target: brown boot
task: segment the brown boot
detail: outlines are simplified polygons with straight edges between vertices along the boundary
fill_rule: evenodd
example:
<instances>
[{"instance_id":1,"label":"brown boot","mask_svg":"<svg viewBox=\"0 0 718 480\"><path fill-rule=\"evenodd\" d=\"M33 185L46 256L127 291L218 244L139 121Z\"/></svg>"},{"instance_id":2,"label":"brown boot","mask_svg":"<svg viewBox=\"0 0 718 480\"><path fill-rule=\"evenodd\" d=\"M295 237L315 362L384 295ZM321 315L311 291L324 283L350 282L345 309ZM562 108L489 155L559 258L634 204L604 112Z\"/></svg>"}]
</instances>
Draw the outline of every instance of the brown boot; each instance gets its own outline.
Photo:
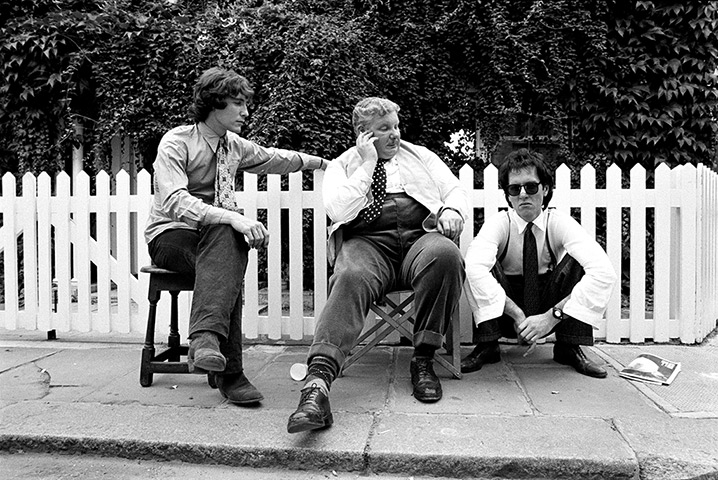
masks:
<instances>
[{"instance_id":1,"label":"brown boot","mask_svg":"<svg viewBox=\"0 0 718 480\"><path fill-rule=\"evenodd\" d=\"M222 394L229 402L240 405L254 404L263 400L263 396L246 377L243 373L234 373L236 374L216 375L217 387Z\"/></svg>"},{"instance_id":2,"label":"brown boot","mask_svg":"<svg viewBox=\"0 0 718 480\"><path fill-rule=\"evenodd\" d=\"M225 370L226 366L226 359L220 352L219 341L215 333L206 331L202 331L192 335L190 342L188 356L188 366L190 372L204 374L208 372L221 372Z\"/></svg>"}]
</instances>

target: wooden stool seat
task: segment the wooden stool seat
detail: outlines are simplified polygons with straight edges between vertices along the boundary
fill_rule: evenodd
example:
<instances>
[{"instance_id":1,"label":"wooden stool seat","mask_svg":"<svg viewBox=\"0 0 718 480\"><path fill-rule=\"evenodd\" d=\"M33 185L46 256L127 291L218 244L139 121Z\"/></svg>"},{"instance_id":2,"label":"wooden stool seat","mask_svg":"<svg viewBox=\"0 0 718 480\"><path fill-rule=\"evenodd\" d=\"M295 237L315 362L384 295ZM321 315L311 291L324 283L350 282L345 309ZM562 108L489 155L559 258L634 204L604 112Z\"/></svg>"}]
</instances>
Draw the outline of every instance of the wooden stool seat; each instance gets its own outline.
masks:
<instances>
[{"instance_id":1,"label":"wooden stool seat","mask_svg":"<svg viewBox=\"0 0 718 480\"><path fill-rule=\"evenodd\" d=\"M415 312L413 304L415 293L411 291L394 291L388 293L379 301L371 305L371 310L380 317L375 325L365 331L359 338L347 357L342 368L342 372L357 361L390 334L396 331L409 340L413 339L413 334L408 327L415 322ZM445 354L437 352L435 356L435 361L444 367L457 379L461 379L460 337L459 316L455 314L450 321L444 343ZM395 294L410 294L403 299L396 303L391 297ZM365 344L364 343L375 333L375 337Z\"/></svg>"},{"instance_id":2,"label":"wooden stool seat","mask_svg":"<svg viewBox=\"0 0 718 480\"><path fill-rule=\"evenodd\" d=\"M142 267L139 271L150 274L149 287L148 291L149 309L145 341L142 352L140 375L140 383L144 388L152 385L154 373L172 373L179 374L190 373L187 361L181 361L181 357L186 357L189 349L188 344L181 344L178 323L178 296L181 291L192 291L194 287L194 277L152 265ZM168 291L171 296L170 331L166 348L156 353L154 340L157 304L163 291ZM208 378L210 385L214 387L214 377L210 374Z\"/></svg>"}]
</instances>

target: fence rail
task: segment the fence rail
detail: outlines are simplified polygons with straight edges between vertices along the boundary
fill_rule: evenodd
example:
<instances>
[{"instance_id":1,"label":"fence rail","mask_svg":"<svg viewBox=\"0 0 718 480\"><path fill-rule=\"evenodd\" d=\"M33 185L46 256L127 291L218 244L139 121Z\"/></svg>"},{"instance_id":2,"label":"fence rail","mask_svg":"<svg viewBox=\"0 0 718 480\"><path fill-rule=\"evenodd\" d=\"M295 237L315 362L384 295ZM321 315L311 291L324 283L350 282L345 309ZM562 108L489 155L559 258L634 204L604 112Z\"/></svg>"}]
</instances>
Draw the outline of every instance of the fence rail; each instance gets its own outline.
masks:
<instances>
[{"instance_id":1,"label":"fence rail","mask_svg":"<svg viewBox=\"0 0 718 480\"><path fill-rule=\"evenodd\" d=\"M0 244L2 267L0 326L9 329L143 333L148 306L146 299L149 276L138 273L140 266L150 263L142 233L152 197L150 173L141 170L134 179L122 170L113 179L103 171L93 179L81 172L74 182L63 172L54 181L46 174L23 176L20 187L11 173L2 177ZM558 170L552 206L575 215L594 238L604 246L617 272L622 272L621 287L614 290L606 316L594 336L609 342L699 342L715 328L718 310L718 175L704 166L659 167L652 175L652 187L647 187L646 171L637 165L626 179L616 165L605 170L605 185L597 186L597 172L589 165L576 174L579 181L572 186L570 169L563 164ZM252 250L245 280L243 329L246 338L266 342L310 342L316 314L322 310L327 297L326 229L327 221L321 199L322 172L268 177L264 188L254 174L244 174L242 191L237 191L237 200L248 217L265 219L272 240L265 254ZM466 165L458 174L470 195L476 221L468 223L459 243L464 253L482 220L507 205L499 186L497 169L491 165L479 174ZM458 307L462 322L462 341L471 342L471 315L465 298ZM180 295L181 330L186 331L191 292ZM161 300L159 315L168 315L169 299ZM313 188L303 189L303 175L309 175ZM160 324L157 331L166 333L167 325Z\"/></svg>"}]
</instances>

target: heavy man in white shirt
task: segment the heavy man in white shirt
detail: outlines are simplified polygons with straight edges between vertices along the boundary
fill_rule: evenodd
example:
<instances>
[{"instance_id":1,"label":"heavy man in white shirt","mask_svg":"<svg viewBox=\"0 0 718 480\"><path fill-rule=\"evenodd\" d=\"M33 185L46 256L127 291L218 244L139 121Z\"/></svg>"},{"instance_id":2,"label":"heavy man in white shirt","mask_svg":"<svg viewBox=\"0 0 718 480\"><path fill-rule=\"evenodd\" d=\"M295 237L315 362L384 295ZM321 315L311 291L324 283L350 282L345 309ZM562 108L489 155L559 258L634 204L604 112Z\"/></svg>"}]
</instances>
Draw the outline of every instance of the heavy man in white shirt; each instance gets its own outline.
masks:
<instances>
[{"instance_id":1,"label":"heavy man in white shirt","mask_svg":"<svg viewBox=\"0 0 718 480\"><path fill-rule=\"evenodd\" d=\"M323 200L332 224L330 232L330 263L336 258L327 302L319 317L308 357L308 374L297 409L288 420L288 433L294 433L328 427L333 421L328 395L331 384L341 370L344 360L360 335L371 304L395 288L411 288L415 294L414 354L410 366L414 398L424 402L437 402L442 396L442 388L432 366L433 358L460 297L465 276L461 253L456 243L468 214L467 194L451 171L438 156L425 147L414 145L401 139L397 104L386 99L371 97L358 102L352 114L357 145L342 153L327 169L323 186Z\"/></svg>"},{"instance_id":2,"label":"heavy man in white shirt","mask_svg":"<svg viewBox=\"0 0 718 480\"><path fill-rule=\"evenodd\" d=\"M607 374L604 369L586 357L580 345L593 345L593 332L604 314L617 277L606 253L570 215L547 208L553 192L552 175L540 154L523 148L509 154L499 169L499 181L511 208L487 219L468 249L465 259L470 302L476 326L474 331L475 349L461 361L462 373L469 373L481 369L483 364L500 362L499 337L517 338L532 344L555 332L554 361L574 367L581 374L603 379Z\"/></svg>"}]
</instances>

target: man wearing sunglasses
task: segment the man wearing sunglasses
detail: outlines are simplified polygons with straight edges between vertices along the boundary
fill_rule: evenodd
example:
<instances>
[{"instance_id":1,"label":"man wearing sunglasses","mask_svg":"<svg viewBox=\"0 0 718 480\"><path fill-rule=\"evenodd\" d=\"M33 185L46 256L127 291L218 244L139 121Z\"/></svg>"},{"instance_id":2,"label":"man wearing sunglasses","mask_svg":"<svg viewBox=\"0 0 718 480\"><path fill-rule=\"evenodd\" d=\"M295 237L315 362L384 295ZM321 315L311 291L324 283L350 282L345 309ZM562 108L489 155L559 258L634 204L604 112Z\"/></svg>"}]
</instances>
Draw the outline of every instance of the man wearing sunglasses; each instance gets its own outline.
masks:
<instances>
[{"instance_id":1,"label":"man wearing sunglasses","mask_svg":"<svg viewBox=\"0 0 718 480\"><path fill-rule=\"evenodd\" d=\"M481 369L483 364L500 362L499 337L518 338L532 345L553 332L556 337L553 352L555 362L571 366L582 374L597 378L606 378L607 371L586 357L580 345L593 345L593 331L602 319L617 277L608 257L601 247L570 215L547 208L553 193L552 175L540 154L524 148L509 154L499 168L499 181L511 208L487 219L466 253L467 294L476 324L474 331L475 349L461 362L462 373L469 373Z\"/></svg>"}]
</instances>

